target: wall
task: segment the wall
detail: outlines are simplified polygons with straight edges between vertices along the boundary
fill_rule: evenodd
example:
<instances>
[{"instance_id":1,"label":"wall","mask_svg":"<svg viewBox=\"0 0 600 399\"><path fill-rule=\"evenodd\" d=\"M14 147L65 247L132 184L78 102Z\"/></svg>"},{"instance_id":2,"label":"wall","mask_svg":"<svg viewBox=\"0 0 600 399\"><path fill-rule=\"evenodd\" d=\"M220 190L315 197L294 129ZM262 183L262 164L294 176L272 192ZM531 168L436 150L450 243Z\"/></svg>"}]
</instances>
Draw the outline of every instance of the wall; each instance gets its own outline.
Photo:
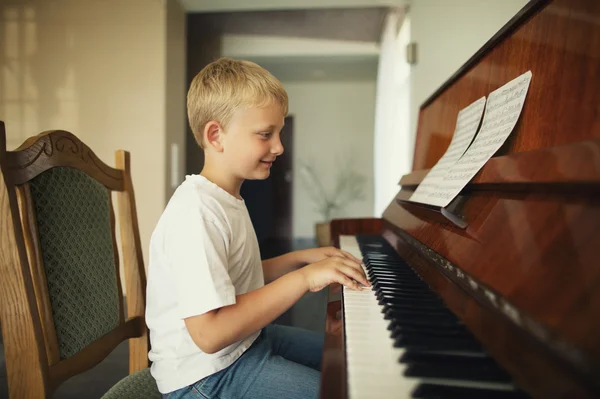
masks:
<instances>
[{"instance_id":1,"label":"wall","mask_svg":"<svg viewBox=\"0 0 600 399\"><path fill-rule=\"evenodd\" d=\"M310 162L318 172L326 189L332 190L335 183L335 175L332 171L338 167L340 157L350 157L357 170L366 176L365 198L350 205L334 217L370 217L373 211L373 134L375 91L375 79L370 79L340 82L334 81L283 82L288 93L290 102L289 113L294 116L294 146L293 219L294 223L293 232L295 238L310 237L314 236L315 223L322 221L299 178L300 162Z\"/></svg>"},{"instance_id":2,"label":"wall","mask_svg":"<svg viewBox=\"0 0 600 399\"><path fill-rule=\"evenodd\" d=\"M186 102L187 87L186 74L186 53L187 49L186 26L186 15L179 2L171 0L167 2L166 17L166 124L165 130L166 134L165 157L166 163L165 200L169 199L178 185L183 181L185 173L185 152L187 125Z\"/></svg>"},{"instance_id":3,"label":"wall","mask_svg":"<svg viewBox=\"0 0 600 399\"><path fill-rule=\"evenodd\" d=\"M71 131L90 146L104 162L114 166L114 150L125 149L132 153L132 169L142 244L146 261L150 235L165 205L166 161L167 152L165 127L168 126L170 142L178 133L182 120L175 121L181 113L179 104L166 111L166 99L177 103L182 87L178 86L167 91L167 68L170 82L178 81L177 74L183 78L180 50L174 60L166 61L166 3L161 1L131 0L126 1L114 0L95 1L57 0L50 2L44 0L14 1L4 0L0 6L0 30L3 35L0 46L0 119L5 121L11 148L17 146L26 138L44 130L61 129ZM174 24L169 31L169 46L182 40L181 31ZM182 18L172 2L169 14L176 22Z\"/></svg>"},{"instance_id":4,"label":"wall","mask_svg":"<svg viewBox=\"0 0 600 399\"><path fill-rule=\"evenodd\" d=\"M526 4L528 0L412 0L409 10L411 25L411 41L418 43L418 62L411 70L411 130L415 135L419 106L455 72L507 22Z\"/></svg>"}]
</instances>

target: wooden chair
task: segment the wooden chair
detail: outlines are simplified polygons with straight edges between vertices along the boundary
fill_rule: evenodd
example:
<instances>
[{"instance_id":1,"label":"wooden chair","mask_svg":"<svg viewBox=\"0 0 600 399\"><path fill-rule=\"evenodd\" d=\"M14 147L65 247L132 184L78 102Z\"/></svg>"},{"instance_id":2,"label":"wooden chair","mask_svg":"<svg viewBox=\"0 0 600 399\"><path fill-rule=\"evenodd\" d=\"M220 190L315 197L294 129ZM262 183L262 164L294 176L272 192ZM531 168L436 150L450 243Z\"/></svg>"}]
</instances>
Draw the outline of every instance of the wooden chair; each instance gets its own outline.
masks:
<instances>
[{"instance_id":1,"label":"wooden chair","mask_svg":"<svg viewBox=\"0 0 600 399\"><path fill-rule=\"evenodd\" d=\"M130 154L125 151L116 151L116 169L106 165L83 143L67 131L47 131L27 140L15 151L7 152L4 123L0 122L0 307L10 398L48 398L63 381L98 364L122 341L129 339L129 375L108 391L102 398L161 398L148 368L148 332L144 322L146 277L140 243L133 188L130 173ZM115 220L111 194L116 192L127 297L127 318L125 316L115 233Z\"/></svg>"}]
</instances>

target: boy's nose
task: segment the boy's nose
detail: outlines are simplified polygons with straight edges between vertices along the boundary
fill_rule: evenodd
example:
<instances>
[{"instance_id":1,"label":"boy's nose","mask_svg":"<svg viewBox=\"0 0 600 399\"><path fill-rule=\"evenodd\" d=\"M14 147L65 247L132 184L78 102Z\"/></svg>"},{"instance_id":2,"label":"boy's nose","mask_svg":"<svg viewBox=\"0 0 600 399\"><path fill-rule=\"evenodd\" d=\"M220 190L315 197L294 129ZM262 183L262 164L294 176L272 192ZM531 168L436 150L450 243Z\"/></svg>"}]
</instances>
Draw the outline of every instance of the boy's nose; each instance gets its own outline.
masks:
<instances>
[{"instance_id":1,"label":"boy's nose","mask_svg":"<svg viewBox=\"0 0 600 399\"><path fill-rule=\"evenodd\" d=\"M280 139L277 139L271 149L271 153L277 156L281 155L284 151L284 148L282 144Z\"/></svg>"}]
</instances>

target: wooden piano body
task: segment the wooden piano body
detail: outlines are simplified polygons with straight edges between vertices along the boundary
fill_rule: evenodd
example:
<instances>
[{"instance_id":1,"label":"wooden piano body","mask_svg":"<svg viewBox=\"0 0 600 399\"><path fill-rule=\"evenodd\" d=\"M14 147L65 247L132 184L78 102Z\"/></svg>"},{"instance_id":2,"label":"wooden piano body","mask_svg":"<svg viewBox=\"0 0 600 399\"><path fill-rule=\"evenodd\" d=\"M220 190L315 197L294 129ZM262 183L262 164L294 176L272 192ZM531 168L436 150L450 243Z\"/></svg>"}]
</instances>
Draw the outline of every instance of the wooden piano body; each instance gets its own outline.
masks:
<instances>
[{"instance_id":1,"label":"wooden piano body","mask_svg":"<svg viewBox=\"0 0 600 399\"><path fill-rule=\"evenodd\" d=\"M331 227L333 241L338 245L341 234L382 234L444 301L450 310L462 320L493 357L513 376L515 383L533 397L548 398L600 397L600 0L555 0L551 1L532 1L420 107L413 171L400 180L401 189L380 219L333 220ZM468 225L465 229L458 228L436 211L404 202L445 151L452 137L458 111L530 69L533 75L523 110L515 128L505 144L466 187L452 206ZM343 332L335 335L328 333L324 350L321 398L347 397Z\"/></svg>"}]
</instances>

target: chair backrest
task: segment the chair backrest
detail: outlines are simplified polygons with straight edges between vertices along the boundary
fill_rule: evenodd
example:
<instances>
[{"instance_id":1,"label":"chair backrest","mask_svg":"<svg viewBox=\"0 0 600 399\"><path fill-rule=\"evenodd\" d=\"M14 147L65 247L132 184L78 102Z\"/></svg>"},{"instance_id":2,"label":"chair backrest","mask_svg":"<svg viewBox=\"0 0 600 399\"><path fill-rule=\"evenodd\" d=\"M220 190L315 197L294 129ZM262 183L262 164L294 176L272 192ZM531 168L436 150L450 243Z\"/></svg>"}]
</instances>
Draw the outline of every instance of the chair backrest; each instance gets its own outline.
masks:
<instances>
[{"instance_id":1,"label":"chair backrest","mask_svg":"<svg viewBox=\"0 0 600 399\"><path fill-rule=\"evenodd\" d=\"M48 398L61 382L98 364L122 341L130 338L130 374L148 367L148 334L144 320L146 278L141 248L130 169L130 155L124 151L116 151L116 168L108 167L81 141L67 131L47 131L27 140L16 150L7 152L4 123L0 122L0 310L10 397ZM124 310L123 295L119 272L119 253L116 245L115 224L112 196L113 191L117 199L121 249L125 273L127 319Z\"/></svg>"}]
</instances>

